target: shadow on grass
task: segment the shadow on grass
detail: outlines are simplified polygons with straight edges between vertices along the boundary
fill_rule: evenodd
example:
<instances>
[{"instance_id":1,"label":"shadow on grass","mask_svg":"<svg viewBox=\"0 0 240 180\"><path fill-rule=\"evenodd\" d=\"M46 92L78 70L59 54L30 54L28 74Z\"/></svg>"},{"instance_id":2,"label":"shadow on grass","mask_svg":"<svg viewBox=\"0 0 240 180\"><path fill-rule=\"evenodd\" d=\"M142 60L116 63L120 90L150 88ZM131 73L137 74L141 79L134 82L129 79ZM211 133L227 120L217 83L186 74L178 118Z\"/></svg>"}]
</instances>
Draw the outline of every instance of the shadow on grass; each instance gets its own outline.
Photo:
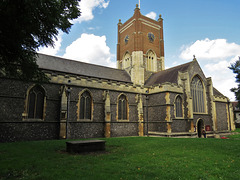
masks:
<instances>
[{"instance_id":1,"label":"shadow on grass","mask_svg":"<svg viewBox=\"0 0 240 180\"><path fill-rule=\"evenodd\" d=\"M41 141L14 143L4 143L0 144L0 179L61 179L95 179L99 180L104 179L169 179L240 179L239 171L240 151L240 145L239 136L233 139L231 135L229 139L192 139L170 138L142 137L112 138L106 139L106 152L97 152L74 154L70 154L66 152L65 140Z\"/></svg>"}]
</instances>

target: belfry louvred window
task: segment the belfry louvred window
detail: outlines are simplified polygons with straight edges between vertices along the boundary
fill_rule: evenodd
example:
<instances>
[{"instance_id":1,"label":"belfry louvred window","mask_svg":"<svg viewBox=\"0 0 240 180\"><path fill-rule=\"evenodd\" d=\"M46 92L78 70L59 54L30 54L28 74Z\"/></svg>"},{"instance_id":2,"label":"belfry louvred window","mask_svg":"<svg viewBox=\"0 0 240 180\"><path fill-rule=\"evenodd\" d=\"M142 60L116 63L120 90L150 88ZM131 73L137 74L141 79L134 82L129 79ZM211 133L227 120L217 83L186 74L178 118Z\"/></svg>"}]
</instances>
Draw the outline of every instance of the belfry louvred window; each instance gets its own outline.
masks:
<instances>
[{"instance_id":1,"label":"belfry louvred window","mask_svg":"<svg viewBox=\"0 0 240 180\"><path fill-rule=\"evenodd\" d=\"M156 55L155 54L151 49L148 53L147 51L147 56L146 69L147 71L151 71L155 72L156 70L157 63L156 59Z\"/></svg>"},{"instance_id":2,"label":"belfry louvred window","mask_svg":"<svg viewBox=\"0 0 240 180\"><path fill-rule=\"evenodd\" d=\"M127 105L127 99L125 95L121 95L119 98L118 103L118 120L126 120L128 119L128 115L126 114L128 114L127 107L128 103Z\"/></svg>"},{"instance_id":3,"label":"belfry louvred window","mask_svg":"<svg viewBox=\"0 0 240 180\"><path fill-rule=\"evenodd\" d=\"M192 79L191 86L191 94L193 102L193 112L204 113L205 111L204 94L204 88L202 82L198 76L196 76Z\"/></svg>"},{"instance_id":4,"label":"belfry louvred window","mask_svg":"<svg viewBox=\"0 0 240 180\"><path fill-rule=\"evenodd\" d=\"M86 91L82 93L80 99L80 119L91 119L92 103L92 98L89 92L87 91Z\"/></svg>"},{"instance_id":5,"label":"belfry louvred window","mask_svg":"<svg viewBox=\"0 0 240 180\"><path fill-rule=\"evenodd\" d=\"M41 86L37 85L36 85L29 91L28 98L28 118L33 119L43 119L44 103L45 96L45 92L43 88Z\"/></svg>"}]
</instances>

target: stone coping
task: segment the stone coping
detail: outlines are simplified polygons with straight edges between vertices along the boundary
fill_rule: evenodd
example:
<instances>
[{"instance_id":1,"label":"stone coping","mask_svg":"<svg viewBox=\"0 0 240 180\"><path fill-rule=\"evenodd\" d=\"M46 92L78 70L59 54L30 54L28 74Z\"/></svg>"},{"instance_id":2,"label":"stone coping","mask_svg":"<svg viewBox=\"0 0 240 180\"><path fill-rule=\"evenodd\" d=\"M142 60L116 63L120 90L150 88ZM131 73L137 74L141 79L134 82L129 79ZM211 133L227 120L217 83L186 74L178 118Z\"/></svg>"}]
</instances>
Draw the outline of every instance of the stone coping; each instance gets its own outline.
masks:
<instances>
[{"instance_id":1,"label":"stone coping","mask_svg":"<svg viewBox=\"0 0 240 180\"><path fill-rule=\"evenodd\" d=\"M94 143L105 142L107 141L101 140L81 140L79 141L69 141L65 143L69 144L67 143L72 144L85 144Z\"/></svg>"},{"instance_id":2,"label":"stone coping","mask_svg":"<svg viewBox=\"0 0 240 180\"><path fill-rule=\"evenodd\" d=\"M80 141L70 141L66 142L66 151L70 153L82 153L87 152L104 151L105 149L105 142L107 141L101 140L84 140Z\"/></svg>"}]
</instances>

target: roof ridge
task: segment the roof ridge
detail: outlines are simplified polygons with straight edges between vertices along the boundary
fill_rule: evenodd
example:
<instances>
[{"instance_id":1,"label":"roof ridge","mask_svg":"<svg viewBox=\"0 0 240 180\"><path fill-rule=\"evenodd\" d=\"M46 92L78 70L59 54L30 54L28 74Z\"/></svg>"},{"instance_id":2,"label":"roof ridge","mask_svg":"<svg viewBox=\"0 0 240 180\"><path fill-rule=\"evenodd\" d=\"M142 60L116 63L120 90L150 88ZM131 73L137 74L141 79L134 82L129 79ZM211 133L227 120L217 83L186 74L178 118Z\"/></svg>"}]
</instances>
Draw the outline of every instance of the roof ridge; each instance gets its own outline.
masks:
<instances>
[{"instance_id":1,"label":"roof ridge","mask_svg":"<svg viewBox=\"0 0 240 180\"><path fill-rule=\"evenodd\" d=\"M153 73L145 82L145 85L162 84L160 83L166 82L177 83L177 78L179 70L180 71L184 71L189 68L190 64L191 66L192 61L190 61L190 62L179 65L168 69Z\"/></svg>"},{"instance_id":2,"label":"roof ridge","mask_svg":"<svg viewBox=\"0 0 240 180\"><path fill-rule=\"evenodd\" d=\"M39 65L40 69L43 69L53 71L62 72L71 74L82 75L90 77L94 77L104 79L106 79L118 81L131 82L131 78L127 72L123 70L114 68L109 68L109 67L92 64L74 60L53 56L42 54L38 54L37 63Z\"/></svg>"},{"instance_id":3,"label":"roof ridge","mask_svg":"<svg viewBox=\"0 0 240 180\"><path fill-rule=\"evenodd\" d=\"M164 70L163 71L171 70L177 68L178 68L185 65L190 64L194 61L191 61L189 62L175 66ZM162 72L161 70L160 72Z\"/></svg>"},{"instance_id":4,"label":"roof ridge","mask_svg":"<svg viewBox=\"0 0 240 180\"><path fill-rule=\"evenodd\" d=\"M214 87L213 88L214 90L222 96L226 97L219 91L219 90Z\"/></svg>"},{"instance_id":5,"label":"roof ridge","mask_svg":"<svg viewBox=\"0 0 240 180\"><path fill-rule=\"evenodd\" d=\"M59 59L63 60L68 61L79 63L90 65L94 66L98 66L99 67L111 69L120 71L124 71L125 70L115 68L109 67L102 65L101 65L90 63L85 62L77 60L66 58L60 56L56 56L44 54L42 53L37 53L40 55L46 56Z\"/></svg>"}]
</instances>

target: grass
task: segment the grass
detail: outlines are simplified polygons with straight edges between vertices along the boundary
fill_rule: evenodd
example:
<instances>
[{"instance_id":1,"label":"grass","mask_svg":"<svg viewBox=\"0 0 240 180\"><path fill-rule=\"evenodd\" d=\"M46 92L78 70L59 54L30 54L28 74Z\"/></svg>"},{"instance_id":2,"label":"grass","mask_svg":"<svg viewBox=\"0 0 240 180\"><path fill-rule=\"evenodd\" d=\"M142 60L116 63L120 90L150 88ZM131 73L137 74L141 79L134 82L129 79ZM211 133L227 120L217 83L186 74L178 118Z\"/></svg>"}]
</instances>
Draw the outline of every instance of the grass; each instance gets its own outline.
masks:
<instances>
[{"instance_id":1,"label":"grass","mask_svg":"<svg viewBox=\"0 0 240 180\"><path fill-rule=\"evenodd\" d=\"M102 153L78 154L69 154L65 152L65 140L39 141L27 142L5 143L0 144L0 179L30 179L49 180L56 179L60 180L69 179L95 179L99 180L104 179L118 180L123 179L139 179L137 180L146 179L211 179L240 179L240 134L229 137L229 139L191 139L169 138L141 137L113 138L106 139L106 152Z\"/></svg>"},{"instance_id":2,"label":"grass","mask_svg":"<svg viewBox=\"0 0 240 180\"><path fill-rule=\"evenodd\" d=\"M240 134L240 128L236 128L236 130L232 132L239 132Z\"/></svg>"}]
</instances>

